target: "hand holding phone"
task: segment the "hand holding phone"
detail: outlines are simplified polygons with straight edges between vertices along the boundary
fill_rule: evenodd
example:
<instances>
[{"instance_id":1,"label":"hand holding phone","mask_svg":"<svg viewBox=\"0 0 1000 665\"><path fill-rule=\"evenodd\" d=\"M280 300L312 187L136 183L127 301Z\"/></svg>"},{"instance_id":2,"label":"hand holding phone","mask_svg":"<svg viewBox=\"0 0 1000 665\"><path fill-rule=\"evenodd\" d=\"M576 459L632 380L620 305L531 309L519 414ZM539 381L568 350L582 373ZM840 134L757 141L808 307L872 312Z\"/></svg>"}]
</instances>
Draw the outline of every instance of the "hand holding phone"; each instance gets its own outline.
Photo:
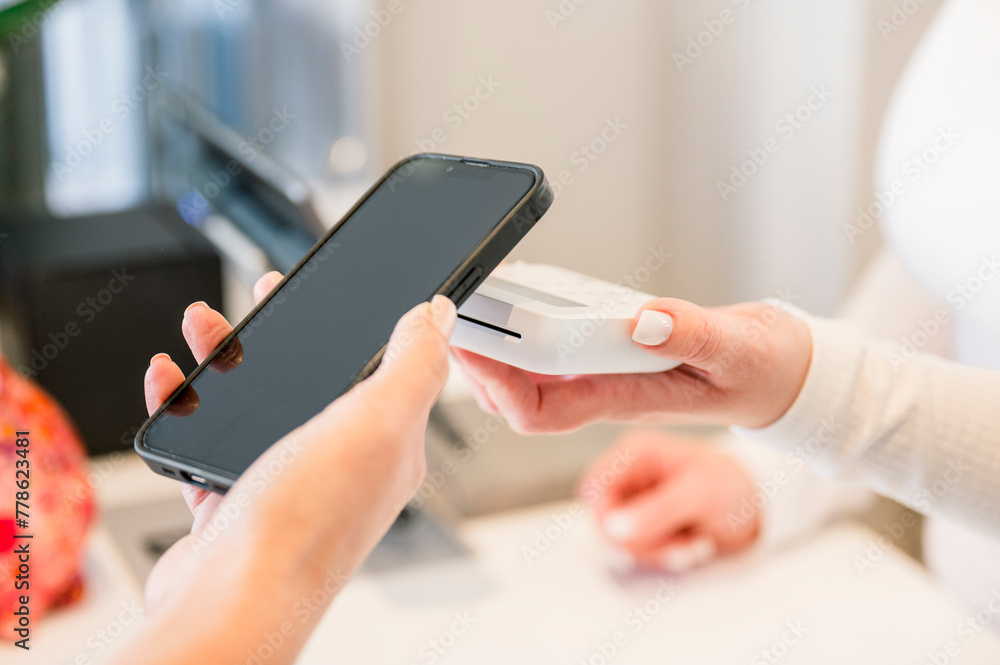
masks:
<instances>
[{"instance_id":1,"label":"hand holding phone","mask_svg":"<svg viewBox=\"0 0 1000 665\"><path fill-rule=\"evenodd\" d=\"M455 307L441 295L405 314L393 330L385 362L363 383L267 449L223 496L184 484L185 496L196 518L191 534L179 541L157 562L146 583L146 604L150 619L140 638L127 644L119 662L136 662L156 653L163 662L233 662L260 648L260 635L271 634L287 623L289 608L309 597L314 606L275 654L276 661L291 662L333 598L386 531L422 480L425 461L423 439L431 406L446 380L448 369L448 338L455 322ZM202 360L233 331L225 319L207 306L200 305L186 311L182 330L196 359ZM145 380L147 407L153 414L183 381L185 376L171 359L160 353L152 361ZM273 273L258 284L258 300L281 279Z\"/></svg>"},{"instance_id":2,"label":"hand holding phone","mask_svg":"<svg viewBox=\"0 0 1000 665\"><path fill-rule=\"evenodd\" d=\"M392 168L247 317L240 323L146 422L136 436L136 450L154 471L214 491L224 491L273 443L315 415L371 373L381 360L394 324L408 309L441 293L459 305L499 263L548 208L553 197L540 169L529 165L436 155L416 155Z\"/></svg>"}]
</instances>

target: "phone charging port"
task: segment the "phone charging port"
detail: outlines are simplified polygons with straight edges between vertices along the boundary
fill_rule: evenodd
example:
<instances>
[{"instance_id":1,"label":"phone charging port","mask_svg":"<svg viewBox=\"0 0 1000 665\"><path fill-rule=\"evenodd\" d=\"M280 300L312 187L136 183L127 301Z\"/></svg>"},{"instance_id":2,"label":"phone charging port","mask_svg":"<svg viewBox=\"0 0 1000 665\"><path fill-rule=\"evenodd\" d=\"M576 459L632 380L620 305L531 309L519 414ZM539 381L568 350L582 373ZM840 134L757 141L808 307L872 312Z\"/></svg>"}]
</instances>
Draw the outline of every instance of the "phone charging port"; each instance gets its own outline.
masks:
<instances>
[{"instance_id":1,"label":"phone charging port","mask_svg":"<svg viewBox=\"0 0 1000 665\"><path fill-rule=\"evenodd\" d=\"M208 484L206 479L200 476L184 471L180 471L180 474L183 479L193 484L203 486L207 486Z\"/></svg>"}]
</instances>

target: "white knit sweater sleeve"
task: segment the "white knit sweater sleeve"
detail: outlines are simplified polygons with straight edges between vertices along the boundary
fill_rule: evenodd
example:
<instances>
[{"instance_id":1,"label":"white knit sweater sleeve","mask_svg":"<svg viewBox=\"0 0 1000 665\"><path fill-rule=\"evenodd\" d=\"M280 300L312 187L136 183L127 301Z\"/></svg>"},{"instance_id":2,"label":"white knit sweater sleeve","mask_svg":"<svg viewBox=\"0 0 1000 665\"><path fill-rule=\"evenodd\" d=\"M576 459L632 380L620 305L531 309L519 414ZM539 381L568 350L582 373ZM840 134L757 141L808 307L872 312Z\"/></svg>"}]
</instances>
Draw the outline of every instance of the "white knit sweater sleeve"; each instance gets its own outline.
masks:
<instances>
[{"instance_id":1,"label":"white knit sweater sleeve","mask_svg":"<svg viewBox=\"0 0 1000 665\"><path fill-rule=\"evenodd\" d=\"M908 353L898 343L868 342L851 323L804 316L814 337L812 361L803 388L788 412L774 424L760 429L733 428L736 432L784 453L799 449L804 442L811 442L810 463L824 474L866 483L871 488L925 514L940 513L1000 534L1000 372L970 367L929 355Z\"/></svg>"},{"instance_id":2,"label":"white knit sweater sleeve","mask_svg":"<svg viewBox=\"0 0 1000 665\"><path fill-rule=\"evenodd\" d=\"M759 533L754 545L755 550L765 553L777 550L811 536L834 520L863 513L871 508L876 495L865 486L824 477L811 467L806 449L808 442L799 442L799 451L783 454L728 432L718 443L720 449L739 461L755 479L756 487L753 494L741 502L739 510L727 517L730 524L739 525L755 516L759 518Z\"/></svg>"}]
</instances>

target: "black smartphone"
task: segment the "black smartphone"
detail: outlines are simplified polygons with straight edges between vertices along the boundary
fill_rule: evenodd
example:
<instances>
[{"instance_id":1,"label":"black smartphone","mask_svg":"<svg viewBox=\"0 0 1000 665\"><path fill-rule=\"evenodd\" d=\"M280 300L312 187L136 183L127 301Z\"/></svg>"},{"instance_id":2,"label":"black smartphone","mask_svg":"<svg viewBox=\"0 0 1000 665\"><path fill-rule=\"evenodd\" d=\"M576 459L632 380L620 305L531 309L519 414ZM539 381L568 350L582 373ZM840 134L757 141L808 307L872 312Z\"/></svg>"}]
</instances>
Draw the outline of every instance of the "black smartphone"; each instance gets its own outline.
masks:
<instances>
[{"instance_id":1,"label":"black smartphone","mask_svg":"<svg viewBox=\"0 0 1000 665\"><path fill-rule=\"evenodd\" d=\"M421 153L401 161L381 178L337 225L329 231L143 425L135 438L136 451L155 472L222 493L271 445L321 410L376 369L396 322L409 309L442 293L459 305L503 259L549 207L554 197L541 169L533 165Z\"/></svg>"}]
</instances>

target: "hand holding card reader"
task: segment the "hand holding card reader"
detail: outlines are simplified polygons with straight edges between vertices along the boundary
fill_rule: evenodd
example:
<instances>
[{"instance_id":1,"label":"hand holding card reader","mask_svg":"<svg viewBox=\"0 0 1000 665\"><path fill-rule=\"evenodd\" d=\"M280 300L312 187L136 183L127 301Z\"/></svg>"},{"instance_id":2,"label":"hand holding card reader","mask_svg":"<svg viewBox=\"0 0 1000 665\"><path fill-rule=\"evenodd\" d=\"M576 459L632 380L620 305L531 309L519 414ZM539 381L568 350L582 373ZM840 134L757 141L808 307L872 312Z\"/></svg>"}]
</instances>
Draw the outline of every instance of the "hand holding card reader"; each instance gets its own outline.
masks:
<instances>
[{"instance_id":1,"label":"hand holding card reader","mask_svg":"<svg viewBox=\"0 0 1000 665\"><path fill-rule=\"evenodd\" d=\"M656 296L550 265L515 262L501 265L489 276L458 310L459 319L451 340L454 346L536 373L552 375L661 372L675 367L680 363L655 356L634 344L631 338L632 320L641 307ZM455 288L461 289L467 278Z\"/></svg>"}]
</instances>

